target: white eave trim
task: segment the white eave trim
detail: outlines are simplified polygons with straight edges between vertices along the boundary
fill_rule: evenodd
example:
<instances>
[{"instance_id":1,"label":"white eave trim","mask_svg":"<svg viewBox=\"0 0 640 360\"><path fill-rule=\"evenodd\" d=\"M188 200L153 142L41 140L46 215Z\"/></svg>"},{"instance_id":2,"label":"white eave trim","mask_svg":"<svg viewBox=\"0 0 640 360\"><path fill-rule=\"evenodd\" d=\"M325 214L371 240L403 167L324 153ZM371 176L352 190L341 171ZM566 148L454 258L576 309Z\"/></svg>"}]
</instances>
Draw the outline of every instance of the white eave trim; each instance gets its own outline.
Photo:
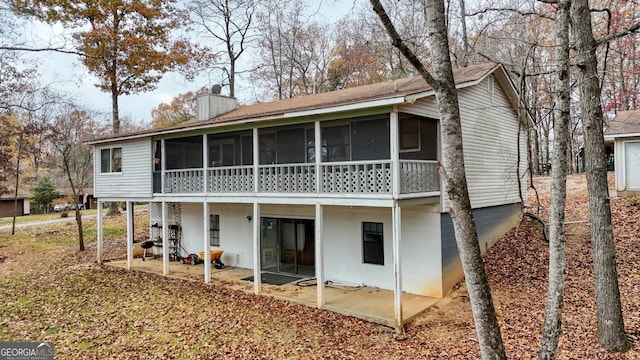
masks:
<instances>
[{"instance_id":1,"label":"white eave trim","mask_svg":"<svg viewBox=\"0 0 640 360\"><path fill-rule=\"evenodd\" d=\"M290 112L284 113L283 118L290 118L310 116L324 114L357 110L369 108L394 105L404 103L406 98L402 96L400 97L392 98L388 99L365 102L351 104L325 108Z\"/></svg>"},{"instance_id":2,"label":"white eave trim","mask_svg":"<svg viewBox=\"0 0 640 360\"><path fill-rule=\"evenodd\" d=\"M638 137L640 137L640 133L626 133L622 134L618 134L604 135L604 139L607 140L614 140L618 138Z\"/></svg>"}]
</instances>

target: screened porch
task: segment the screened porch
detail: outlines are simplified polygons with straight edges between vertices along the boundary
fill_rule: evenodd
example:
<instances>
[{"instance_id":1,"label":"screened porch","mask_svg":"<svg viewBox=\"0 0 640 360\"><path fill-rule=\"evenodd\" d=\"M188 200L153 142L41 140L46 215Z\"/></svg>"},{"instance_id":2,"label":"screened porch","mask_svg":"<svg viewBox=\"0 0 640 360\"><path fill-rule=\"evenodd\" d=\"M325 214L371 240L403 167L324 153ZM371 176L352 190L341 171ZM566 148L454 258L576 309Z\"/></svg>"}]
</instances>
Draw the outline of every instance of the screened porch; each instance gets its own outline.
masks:
<instances>
[{"instance_id":1,"label":"screened porch","mask_svg":"<svg viewBox=\"0 0 640 360\"><path fill-rule=\"evenodd\" d=\"M392 145L389 114L362 117L345 120L239 131L235 132L197 135L178 138L157 139L153 141L154 150L153 188L155 194L189 195L194 194L298 193L303 194L431 194L439 192L440 182L437 170L437 121L430 119L402 113L398 117L397 140ZM316 160L317 151L322 155Z\"/></svg>"}]
</instances>

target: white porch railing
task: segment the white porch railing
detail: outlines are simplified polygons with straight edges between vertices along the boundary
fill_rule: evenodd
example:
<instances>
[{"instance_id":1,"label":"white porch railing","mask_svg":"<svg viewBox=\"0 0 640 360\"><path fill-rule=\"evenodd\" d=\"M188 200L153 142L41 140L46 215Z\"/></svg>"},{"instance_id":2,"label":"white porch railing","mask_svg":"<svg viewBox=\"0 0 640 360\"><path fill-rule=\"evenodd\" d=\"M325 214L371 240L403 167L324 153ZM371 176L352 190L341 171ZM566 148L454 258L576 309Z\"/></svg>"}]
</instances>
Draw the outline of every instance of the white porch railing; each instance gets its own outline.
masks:
<instances>
[{"instance_id":1,"label":"white porch railing","mask_svg":"<svg viewBox=\"0 0 640 360\"><path fill-rule=\"evenodd\" d=\"M321 165L322 181L322 192L327 193L380 193L387 194L391 193L392 189L391 161L382 160L384 161L364 161L325 163Z\"/></svg>"},{"instance_id":2,"label":"white porch railing","mask_svg":"<svg viewBox=\"0 0 640 360\"><path fill-rule=\"evenodd\" d=\"M212 193L241 193L252 192L254 180L253 173L253 168L250 164L249 166L216 167L208 169L208 177L207 192Z\"/></svg>"},{"instance_id":3,"label":"white porch railing","mask_svg":"<svg viewBox=\"0 0 640 360\"><path fill-rule=\"evenodd\" d=\"M259 166L259 192L265 192L294 193L316 193L315 176L315 164L288 164L286 165L263 165Z\"/></svg>"},{"instance_id":4,"label":"white porch railing","mask_svg":"<svg viewBox=\"0 0 640 360\"><path fill-rule=\"evenodd\" d=\"M437 170L437 161L413 160L400 160L401 173L400 174L400 192L404 194L411 193L432 192L440 190L440 182Z\"/></svg>"},{"instance_id":5,"label":"white porch railing","mask_svg":"<svg viewBox=\"0 0 640 360\"><path fill-rule=\"evenodd\" d=\"M268 193L311 193L340 194L350 193L375 194L392 194L393 169L391 160L320 163L320 190L316 186L316 164L294 164L260 165L256 177L253 165L245 166L213 167L207 169L207 185L204 184L204 170L200 169L170 170L164 171L164 193L178 194L201 193L249 193L254 191L254 181L258 182L258 191ZM435 161L413 160L400 160L400 194L435 192L439 191L440 183Z\"/></svg>"},{"instance_id":6,"label":"white porch railing","mask_svg":"<svg viewBox=\"0 0 640 360\"><path fill-rule=\"evenodd\" d=\"M165 170L165 174L164 193L200 193L204 192L203 175L204 173L202 169L186 169L184 170Z\"/></svg>"}]
</instances>

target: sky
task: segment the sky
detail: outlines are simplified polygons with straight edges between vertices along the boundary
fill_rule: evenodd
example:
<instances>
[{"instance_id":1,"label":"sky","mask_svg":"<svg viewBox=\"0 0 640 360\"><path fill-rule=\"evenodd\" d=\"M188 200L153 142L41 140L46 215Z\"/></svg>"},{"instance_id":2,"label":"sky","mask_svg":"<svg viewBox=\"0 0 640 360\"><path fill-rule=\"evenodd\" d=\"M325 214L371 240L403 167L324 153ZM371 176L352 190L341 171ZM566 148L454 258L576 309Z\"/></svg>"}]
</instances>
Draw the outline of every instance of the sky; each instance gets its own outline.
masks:
<instances>
[{"instance_id":1,"label":"sky","mask_svg":"<svg viewBox=\"0 0 640 360\"><path fill-rule=\"evenodd\" d=\"M77 56L66 54L46 52L29 55L39 62L39 71L43 84L68 94L80 105L103 114L106 121L110 121L111 115L111 98L109 93L103 92L95 86L96 80L84 67ZM137 123L150 123L152 109L162 103L168 103L177 95L190 91L194 92L203 87L210 87L220 81L220 77L210 78L204 73L192 82L187 82L179 74L167 73L159 83L156 91L127 96L120 96L119 101L119 113L121 119L128 118ZM52 27L45 24L35 23L30 23L25 31L25 36L28 40L42 45L49 44L61 44L63 39L59 34L65 31L61 26ZM347 14L353 8L355 0L324 0L320 6L316 20L320 22L332 22ZM236 96L242 104L251 101L251 90L247 81L240 79L236 87ZM222 94L228 94L228 88L223 88ZM251 53L245 53L245 58L251 58Z\"/></svg>"}]
</instances>

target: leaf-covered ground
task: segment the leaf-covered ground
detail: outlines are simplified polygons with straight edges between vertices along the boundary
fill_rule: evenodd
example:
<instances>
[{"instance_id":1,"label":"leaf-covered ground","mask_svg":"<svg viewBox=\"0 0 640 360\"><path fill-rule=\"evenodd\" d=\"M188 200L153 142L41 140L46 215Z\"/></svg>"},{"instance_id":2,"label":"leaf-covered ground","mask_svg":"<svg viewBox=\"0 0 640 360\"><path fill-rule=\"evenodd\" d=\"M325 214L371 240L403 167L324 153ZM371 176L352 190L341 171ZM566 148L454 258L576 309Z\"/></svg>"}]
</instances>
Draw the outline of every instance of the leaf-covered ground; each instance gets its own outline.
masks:
<instances>
[{"instance_id":1,"label":"leaf-covered ground","mask_svg":"<svg viewBox=\"0 0 640 360\"><path fill-rule=\"evenodd\" d=\"M16 238L0 232L0 341L54 341L57 359L162 359L166 358L209 359L478 359L479 352L465 288L463 283L448 297L409 324L404 335L398 337L392 329L344 316L262 296L256 296L221 286L208 286L199 281L177 280L140 272L130 272L95 265L95 243L88 244L86 253L76 253L73 224L48 228L24 230ZM568 220L576 222L569 224L567 286L565 299L564 332L560 344L559 359L640 359L640 247L639 200L612 198L618 258L618 267L626 327L633 342L633 349L625 354L608 354L598 346L595 335L596 322L589 235L588 213L584 176L574 174L571 179ZM509 233L487 253L485 259L508 356L514 359L531 359L536 357L546 294L547 262L547 247L542 240L541 227L533 221L524 220L519 227ZM106 257L118 257L123 255L123 216L107 219ZM547 178L537 178L536 183L540 193L541 213L545 218L548 204ZM87 221L88 236L95 238L95 224ZM144 218L136 219L136 226L144 227Z\"/></svg>"}]
</instances>

